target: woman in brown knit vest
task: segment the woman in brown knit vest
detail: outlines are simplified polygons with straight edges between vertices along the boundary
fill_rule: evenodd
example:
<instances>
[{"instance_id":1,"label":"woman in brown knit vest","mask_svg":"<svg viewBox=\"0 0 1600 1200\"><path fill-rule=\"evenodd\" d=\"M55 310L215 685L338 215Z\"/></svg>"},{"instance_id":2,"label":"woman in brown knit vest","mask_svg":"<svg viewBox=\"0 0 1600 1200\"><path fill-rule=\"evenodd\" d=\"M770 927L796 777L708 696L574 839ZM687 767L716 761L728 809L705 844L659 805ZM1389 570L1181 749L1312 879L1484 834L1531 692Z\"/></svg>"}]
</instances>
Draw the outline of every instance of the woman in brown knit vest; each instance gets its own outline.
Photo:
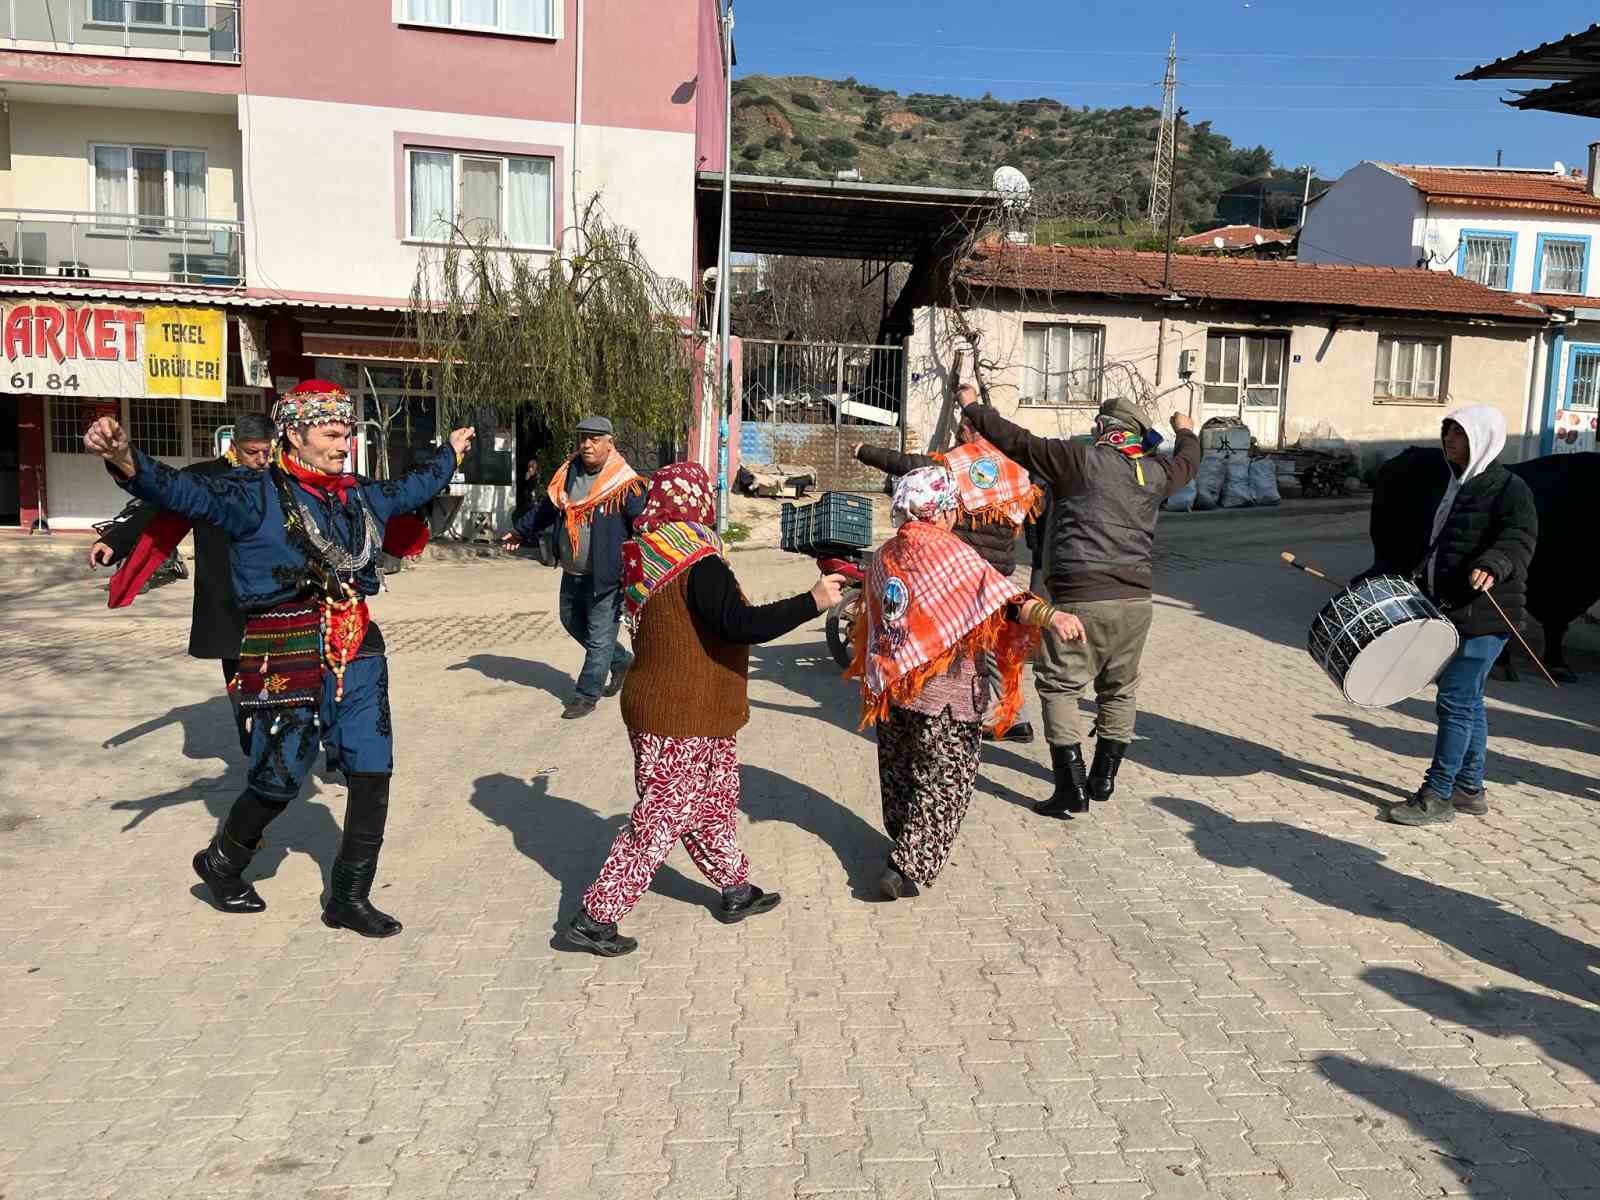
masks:
<instances>
[{"instance_id":1,"label":"woman in brown knit vest","mask_svg":"<svg viewBox=\"0 0 1600 1200\"><path fill-rule=\"evenodd\" d=\"M618 934L616 925L637 903L673 846L681 839L696 866L723 891L716 918L730 924L776 907L780 897L749 884L749 862L737 843L736 824L740 790L736 735L749 719L747 692L748 646L777 638L829 609L839 598L840 576L823 576L809 591L769 605L748 606L725 559L714 525L714 501L709 477L697 463L666 466L653 477L646 504L623 551L624 600L636 655L622 692L622 712L633 749L638 800L600 872L564 932L566 942L608 957L636 950L638 940Z\"/></svg>"}]
</instances>

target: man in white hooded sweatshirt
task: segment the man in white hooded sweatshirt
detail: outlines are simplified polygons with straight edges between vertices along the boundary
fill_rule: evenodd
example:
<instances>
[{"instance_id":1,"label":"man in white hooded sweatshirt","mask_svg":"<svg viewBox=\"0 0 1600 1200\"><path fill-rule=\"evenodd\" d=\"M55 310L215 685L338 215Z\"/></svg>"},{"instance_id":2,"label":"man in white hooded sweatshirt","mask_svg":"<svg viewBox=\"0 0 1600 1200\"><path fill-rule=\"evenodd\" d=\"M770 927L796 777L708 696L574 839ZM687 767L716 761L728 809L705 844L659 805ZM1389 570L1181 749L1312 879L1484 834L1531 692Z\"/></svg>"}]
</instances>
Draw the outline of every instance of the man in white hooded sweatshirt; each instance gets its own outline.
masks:
<instances>
[{"instance_id":1,"label":"man in white hooded sweatshirt","mask_svg":"<svg viewBox=\"0 0 1600 1200\"><path fill-rule=\"evenodd\" d=\"M1390 821L1420 826L1451 821L1457 811L1482 815L1488 810L1485 788L1487 729L1484 691L1489 672L1512 632L1507 621L1520 628L1524 621L1526 579L1537 541L1537 515L1533 495L1526 483L1497 462L1506 442L1506 422L1499 409L1479 404L1451 411L1441 424L1442 464L1437 452L1418 448L1407 451L1386 465L1380 475L1371 518L1376 561L1369 574L1411 575L1457 626L1462 644L1437 681L1438 729L1432 762L1417 793L1408 801L1390 807ZM1431 529L1411 517L1399 495L1406 490L1417 504L1433 500Z\"/></svg>"}]
</instances>

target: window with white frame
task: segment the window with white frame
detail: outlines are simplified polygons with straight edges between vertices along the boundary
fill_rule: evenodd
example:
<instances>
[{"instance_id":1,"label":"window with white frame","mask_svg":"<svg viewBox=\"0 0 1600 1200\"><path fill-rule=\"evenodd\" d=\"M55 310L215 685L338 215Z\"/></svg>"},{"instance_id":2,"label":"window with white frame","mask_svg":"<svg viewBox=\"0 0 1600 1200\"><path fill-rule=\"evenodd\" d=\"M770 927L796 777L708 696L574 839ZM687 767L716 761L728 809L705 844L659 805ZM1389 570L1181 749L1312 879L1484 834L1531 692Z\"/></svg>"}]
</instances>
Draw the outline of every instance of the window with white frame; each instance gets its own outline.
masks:
<instances>
[{"instance_id":1,"label":"window with white frame","mask_svg":"<svg viewBox=\"0 0 1600 1200\"><path fill-rule=\"evenodd\" d=\"M1375 399L1410 400L1437 402L1443 399L1447 344L1439 339L1379 336L1373 393Z\"/></svg>"},{"instance_id":2,"label":"window with white frame","mask_svg":"<svg viewBox=\"0 0 1600 1200\"><path fill-rule=\"evenodd\" d=\"M1203 402L1207 405L1235 410L1234 415L1242 416L1241 408L1278 408L1282 397L1285 339L1280 335L1249 335L1217 332L1208 334L1204 375Z\"/></svg>"},{"instance_id":3,"label":"window with white frame","mask_svg":"<svg viewBox=\"0 0 1600 1200\"><path fill-rule=\"evenodd\" d=\"M436 150L407 150L409 238L444 243L460 236L474 242L487 240L514 247L543 248L553 245L553 163L552 159Z\"/></svg>"},{"instance_id":4,"label":"window with white frame","mask_svg":"<svg viewBox=\"0 0 1600 1200\"><path fill-rule=\"evenodd\" d=\"M208 24L207 4L193 0L92 0L90 18L93 23L181 29L206 29ZM212 0L212 2L234 7L228 0Z\"/></svg>"},{"instance_id":5,"label":"window with white frame","mask_svg":"<svg viewBox=\"0 0 1600 1200\"><path fill-rule=\"evenodd\" d=\"M1024 367L1020 403L1025 406L1048 407L1095 406L1100 402L1104 329L1098 326L1055 324L1024 325Z\"/></svg>"},{"instance_id":6,"label":"window with white frame","mask_svg":"<svg viewBox=\"0 0 1600 1200\"><path fill-rule=\"evenodd\" d=\"M1540 249L1541 270L1536 291L1578 294L1583 292L1587 250L1587 243L1581 239L1547 238L1542 241Z\"/></svg>"},{"instance_id":7,"label":"window with white frame","mask_svg":"<svg viewBox=\"0 0 1600 1200\"><path fill-rule=\"evenodd\" d=\"M1461 249L1463 276L1487 287L1499 290L1509 290L1511 278L1512 238L1508 235L1465 235Z\"/></svg>"},{"instance_id":8,"label":"window with white frame","mask_svg":"<svg viewBox=\"0 0 1600 1200\"><path fill-rule=\"evenodd\" d=\"M134 218L131 224L142 232L160 232L188 227L206 218L206 153L198 150L111 144L93 144L90 149L93 178L93 207L98 216ZM121 229L130 221L107 222Z\"/></svg>"},{"instance_id":9,"label":"window with white frame","mask_svg":"<svg viewBox=\"0 0 1600 1200\"><path fill-rule=\"evenodd\" d=\"M400 0L401 20L407 23L432 25L465 30L540 37L554 37L553 0Z\"/></svg>"}]
</instances>

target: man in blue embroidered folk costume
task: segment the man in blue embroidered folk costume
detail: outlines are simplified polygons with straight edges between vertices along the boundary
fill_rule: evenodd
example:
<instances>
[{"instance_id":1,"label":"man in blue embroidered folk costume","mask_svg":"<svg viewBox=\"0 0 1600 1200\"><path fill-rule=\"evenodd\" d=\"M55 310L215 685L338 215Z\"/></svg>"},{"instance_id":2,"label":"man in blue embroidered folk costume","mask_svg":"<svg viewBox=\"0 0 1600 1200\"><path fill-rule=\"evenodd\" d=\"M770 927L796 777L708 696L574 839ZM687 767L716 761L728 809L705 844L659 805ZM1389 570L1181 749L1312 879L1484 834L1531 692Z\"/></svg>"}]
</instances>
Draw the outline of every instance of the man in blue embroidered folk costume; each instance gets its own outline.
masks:
<instances>
[{"instance_id":1,"label":"man in blue embroidered folk costume","mask_svg":"<svg viewBox=\"0 0 1600 1200\"><path fill-rule=\"evenodd\" d=\"M193 866L222 911L260 912L266 904L242 875L260 845L264 829L298 793L321 745L346 777L349 795L343 840L335 862L323 923L376 938L399 933L401 924L369 903L386 822L393 761L387 666L381 632L369 621L365 599L379 590L382 551L418 554L427 528L409 514L445 488L473 437L473 429L457 429L430 459L395 481L371 481L345 472L354 424L353 404L341 388L312 379L281 397L272 415L283 435L269 470L204 477L180 473L133 447L117 421L102 417L84 435L88 450L101 456L122 488L159 508L216 526L229 536L233 593L246 614L238 674L229 685L252 720L249 782L211 843L196 855Z\"/></svg>"}]
</instances>

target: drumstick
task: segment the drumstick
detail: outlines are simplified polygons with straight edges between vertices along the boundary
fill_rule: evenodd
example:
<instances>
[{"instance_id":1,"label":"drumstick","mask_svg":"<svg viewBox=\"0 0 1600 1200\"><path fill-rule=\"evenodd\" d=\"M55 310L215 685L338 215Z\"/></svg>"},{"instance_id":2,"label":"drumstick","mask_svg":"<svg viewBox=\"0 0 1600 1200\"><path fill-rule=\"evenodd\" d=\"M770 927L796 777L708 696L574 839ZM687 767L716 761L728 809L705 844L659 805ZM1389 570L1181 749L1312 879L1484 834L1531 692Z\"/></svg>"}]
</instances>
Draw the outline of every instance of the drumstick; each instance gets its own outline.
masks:
<instances>
[{"instance_id":1,"label":"drumstick","mask_svg":"<svg viewBox=\"0 0 1600 1200\"><path fill-rule=\"evenodd\" d=\"M1523 649L1539 668L1541 672L1553 688L1559 690L1559 685L1553 678L1537 655L1532 651L1518 629L1511 623L1501 607L1493 596L1491 590L1486 589L1483 593L1489 599L1504 623L1515 637Z\"/></svg>"},{"instance_id":2,"label":"drumstick","mask_svg":"<svg viewBox=\"0 0 1600 1200\"><path fill-rule=\"evenodd\" d=\"M1292 552L1284 551L1280 556L1286 564L1337 587L1342 588L1348 586L1345 582L1307 564L1300 562Z\"/></svg>"}]
</instances>

